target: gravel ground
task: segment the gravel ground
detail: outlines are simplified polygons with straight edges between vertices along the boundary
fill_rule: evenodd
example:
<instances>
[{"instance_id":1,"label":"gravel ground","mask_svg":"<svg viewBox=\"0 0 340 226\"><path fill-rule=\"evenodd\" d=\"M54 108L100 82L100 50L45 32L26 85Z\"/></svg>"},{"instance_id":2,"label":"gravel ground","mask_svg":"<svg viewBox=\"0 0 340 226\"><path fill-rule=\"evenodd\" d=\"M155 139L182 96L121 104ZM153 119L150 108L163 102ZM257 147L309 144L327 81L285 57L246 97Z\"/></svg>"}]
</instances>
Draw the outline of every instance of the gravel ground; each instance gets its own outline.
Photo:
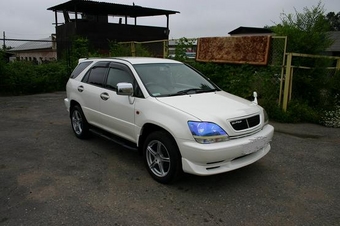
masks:
<instances>
[{"instance_id":1,"label":"gravel ground","mask_svg":"<svg viewBox=\"0 0 340 226\"><path fill-rule=\"evenodd\" d=\"M309 124L288 124L272 123L276 130L272 144L272 151L261 160L247 167L220 175L205 177L186 175L174 185L163 185L156 182L149 176L138 153L124 148L102 138L94 136L86 141L77 139L72 132L68 116L63 103L64 92L28 96L0 97L0 225L191 225L340 225L340 130Z\"/></svg>"}]
</instances>

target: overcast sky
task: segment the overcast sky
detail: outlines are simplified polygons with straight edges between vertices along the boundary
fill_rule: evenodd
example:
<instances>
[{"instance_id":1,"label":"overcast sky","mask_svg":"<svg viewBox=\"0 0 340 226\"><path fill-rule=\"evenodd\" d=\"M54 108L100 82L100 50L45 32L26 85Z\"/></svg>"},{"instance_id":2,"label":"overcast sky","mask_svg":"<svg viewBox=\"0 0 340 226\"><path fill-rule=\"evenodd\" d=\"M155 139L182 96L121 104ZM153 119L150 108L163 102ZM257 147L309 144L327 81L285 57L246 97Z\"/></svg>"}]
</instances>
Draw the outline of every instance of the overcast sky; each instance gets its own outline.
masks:
<instances>
[{"instance_id":1,"label":"overcast sky","mask_svg":"<svg viewBox=\"0 0 340 226\"><path fill-rule=\"evenodd\" d=\"M178 11L181 13L170 16L170 38L178 38L185 37L189 38L206 37L227 36L230 31L240 26L255 27L262 27L266 25L270 26L280 22L280 15L282 12L289 13L294 13L294 7L297 11L302 12L304 7L310 8L317 5L320 0L97 0L102 2L117 3L130 5L134 4L146 7ZM54 20L54 13L46 9L65 2L68 0L0 0L0 31L2 36L3 30L6 34L6 38L21 39L40 39L45 38L55 33ZM144 24L154 26L166 26L166 16L138 20L136 24ZM340 12L340 0L323 0L322 3L326 12ZM58 13L58 22L63 21L63 15Z\"/></svg>"}]
</instances>

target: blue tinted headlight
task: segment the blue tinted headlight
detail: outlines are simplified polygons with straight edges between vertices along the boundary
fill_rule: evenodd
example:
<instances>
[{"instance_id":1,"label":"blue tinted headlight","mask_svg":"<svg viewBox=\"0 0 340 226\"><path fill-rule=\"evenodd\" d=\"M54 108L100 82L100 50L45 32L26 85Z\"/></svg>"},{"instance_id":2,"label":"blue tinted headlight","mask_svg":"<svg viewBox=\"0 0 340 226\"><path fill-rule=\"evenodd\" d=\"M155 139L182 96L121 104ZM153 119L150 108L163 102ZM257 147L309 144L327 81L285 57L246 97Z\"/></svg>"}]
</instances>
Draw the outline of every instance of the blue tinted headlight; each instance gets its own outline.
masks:
<instances>
[{"instance_id":1,"label":"blue tinted headlight","mask_svg":"<svg viewBox=\"0 0 340 226\"><path fill-rule=\"evenodd\" d=\"M208 122L203 122L189 121L188 124L190 130L193 136L197 142L202 143L211 143L220 142L228 140L228 135L221 127L214 123Z\"/></svg>"}]
</instances>

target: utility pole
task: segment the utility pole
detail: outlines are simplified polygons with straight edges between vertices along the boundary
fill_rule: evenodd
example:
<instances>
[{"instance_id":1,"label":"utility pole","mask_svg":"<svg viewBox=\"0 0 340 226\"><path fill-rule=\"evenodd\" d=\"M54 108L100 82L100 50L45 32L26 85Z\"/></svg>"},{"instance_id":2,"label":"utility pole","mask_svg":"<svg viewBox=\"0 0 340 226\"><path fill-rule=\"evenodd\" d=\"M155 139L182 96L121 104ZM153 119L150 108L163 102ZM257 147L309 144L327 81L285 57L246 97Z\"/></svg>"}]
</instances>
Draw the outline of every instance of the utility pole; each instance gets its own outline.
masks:
<instances>
[{"instance_id":1,"label":"utility pole","mask_svg":"<svg viewBox=\"0 0 340 226\"><path fill-rule=\"evenodd\" d=\"M5 37L5 31L3 31L3 50L5 50L6 46L5 39L6 35Z\"/></svg>"}]
</instances>

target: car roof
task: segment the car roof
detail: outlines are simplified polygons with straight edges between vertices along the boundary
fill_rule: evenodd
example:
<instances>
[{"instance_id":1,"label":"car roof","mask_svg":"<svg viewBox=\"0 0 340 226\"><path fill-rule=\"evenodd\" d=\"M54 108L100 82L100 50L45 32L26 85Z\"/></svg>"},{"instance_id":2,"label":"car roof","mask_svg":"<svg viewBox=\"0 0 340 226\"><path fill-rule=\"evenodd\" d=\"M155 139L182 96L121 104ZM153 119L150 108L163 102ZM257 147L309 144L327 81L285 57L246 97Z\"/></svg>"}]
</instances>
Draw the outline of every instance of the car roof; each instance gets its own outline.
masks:
<instances>
[{"instance_id":1,"label":"car roof","mask_svg":"<svg viewBox=\"0 0 340 226\"><path fill-rule=\"evenodd\" d=\"M79 59L79 63L85 61L114 61L118 60L119 61L124 61L128 62L133 65L140 64L160 63L181 63L181 62L170 59L162 58L144 57L115 57L111 58L85 58Z\"/></svg>"}]
</instances>

